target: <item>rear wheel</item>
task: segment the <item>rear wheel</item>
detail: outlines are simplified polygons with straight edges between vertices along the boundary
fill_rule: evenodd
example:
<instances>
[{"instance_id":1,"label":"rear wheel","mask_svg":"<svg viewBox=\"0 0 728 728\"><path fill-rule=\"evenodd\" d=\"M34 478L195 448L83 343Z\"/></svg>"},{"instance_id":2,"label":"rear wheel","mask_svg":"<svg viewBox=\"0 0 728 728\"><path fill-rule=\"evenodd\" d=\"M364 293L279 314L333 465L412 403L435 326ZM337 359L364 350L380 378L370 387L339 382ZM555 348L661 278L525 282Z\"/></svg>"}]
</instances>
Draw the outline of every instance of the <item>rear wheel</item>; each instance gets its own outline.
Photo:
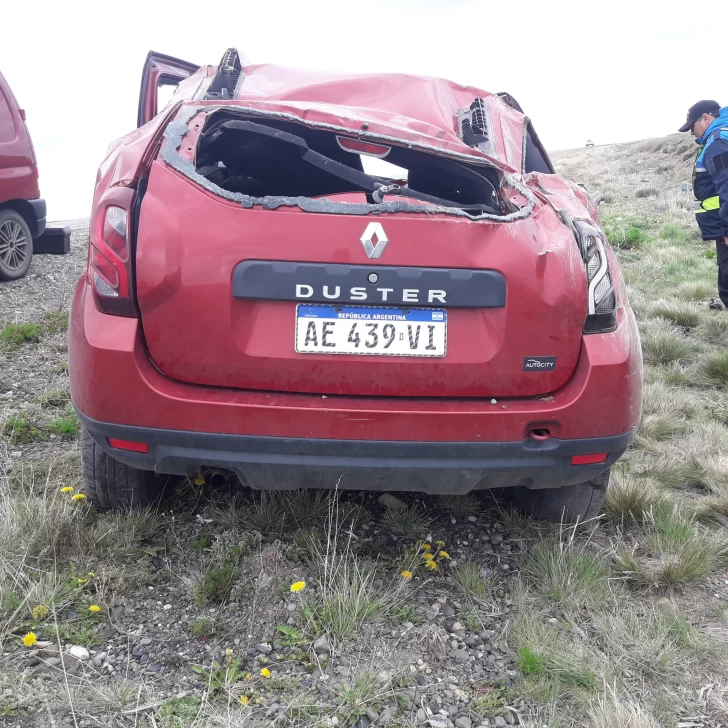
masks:
<instances>
[{"instance_id":1,"label":"rear wheel","mask_svg":"<svg viewBox=\"0 0 728 728\"><path fill-rule=\"evenodd\" d=\"M29 227L22 216L13 209L0 210L0 280L16 280L25 276L30 267L33 249L33 242Z\"/></svg>"},{"instance_id":2,"label":"rear wheel","mask_svg":"<svg viewBox=\"0 0 728 728\"><path fill-rule=\"evenodd\" d=\"M588 520L599 515L605 498L609 481L610 471L608 470L592 480L580 484L551 489L530 490L526 488L520 488L514 489L514 498L518 507L528 515L540 520L559 522L571 522Z\"/></svg>"},{"instance_id":3,"label":"rear wheel","mask_svg":"<svg viewBox=\"0 0 728 728\"><path fill-rule=\"evenodd\" d=\"M101 508L126 508L149 505L158 499L162 492L162 480L152 472L131 467L117 461L96 444L91 436L84 430L82 434L82 470L84 491L90 502Z\"/></svg>"}]
</instances>

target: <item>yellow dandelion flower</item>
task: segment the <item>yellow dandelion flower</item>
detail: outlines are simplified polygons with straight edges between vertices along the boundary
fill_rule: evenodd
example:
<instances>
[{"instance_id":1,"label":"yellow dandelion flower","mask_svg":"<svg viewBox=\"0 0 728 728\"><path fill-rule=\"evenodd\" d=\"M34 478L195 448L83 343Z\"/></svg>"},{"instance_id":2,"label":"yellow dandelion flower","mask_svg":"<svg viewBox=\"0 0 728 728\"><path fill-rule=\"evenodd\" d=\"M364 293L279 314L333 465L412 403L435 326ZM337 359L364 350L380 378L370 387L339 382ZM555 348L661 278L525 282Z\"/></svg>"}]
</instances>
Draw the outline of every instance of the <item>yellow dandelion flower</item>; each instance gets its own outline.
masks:
<instances>
[{"instance_id":1,"label":"yellow dandelion flower","mask_svg":"<svg viewBox=\"0 0 728 728\"><path fill-rule=\"evenodd\" d=\"M261 669L260 673L263 677L267 679L271 677L271 672L268 668L265 668Z\"/></svg>"},{"instance_id":2,"label":"yellow dandelion flower","mask_svg":"<svg viewBox=\"0 0 728 728\"><path fill-rule=\"evenodd\" d=\"M74 491L74 488L70 486L65 486L64 488L63 486L60 490L61 493L70 493Z\"/></svg>"},{"instance_id":3,"label":"yellow dandelion flower","mask_svg":"<svg viewBox=\"0 0 728 728\"><path fill-rule=\"evenodd\" d=\"M34 620L38 620L47 616L48 616L49 612L48 608L44 605L37 605L32 608L32 616Z\"/></svg>"},{"instance_id":4,"label":"yellow dandelion flower","mask_svg":"<svg viewBox=\"0 0 728 728\"><path fill-rule=\"evenodd\" d=\"M438 548L442 548L445 546L445 542L441 540L437 540L439 541L436 541L436 545Z\"/></svg>"},{"instance_id":5,"label":"yellow dandelion flower","mask_svg":"<svg viewBox=\"0 0 728 728\"><path fill-rule=\"evenodd\" d=\"M432 571L437 571L438 567L436 562L432 560L428 561L426 561L425 566L427 568Z\"/></svg>"},{"instance_id":6,"label":"yellow dandelion flower","mask_svg":"<svg viewBox=\"0 0 728 728\"><path fill-rule=\"evenodd\" d=\"M195 485L201 486L205 484L205 478L201 471L199 472L194 482Z\"/></svg>"},{"instance_id":7,"label":"yellow dandelion flower","mask_svg":"<svg viewBox=\"0 0 728 728\"><path fill-rule=\"evenodd\" d=\"M427 562L431 562L434 558L433 554L429 552L427 552L422 555L422 558Z\"/></svg>"},{"instance_id":8,"label":"yellow dandelion flower","mask_svg":"<svg viewBox=\"0 0 728 728\"><path fill-rule=\"evenodd\" d=\"M84 494L82 493L78 493L74 495L71 498L72 501L79 502L84 500L88 497Z\"/></svg>"},{"instance_id":9,"label":"yellow dandelion flower","mask_svg":"<svg viewBox=\"0 0 728 728\"><path fill-rule=\"evenodd\" d=\"M248 705L249 701L249 698L246 696L241 696L240 699L241 704L245 706Z\"/></svg>"},{"instance_id":10,"label":"yellow dandelion flower","mask_svg":"<svg viewBox=\"0 0 728 728\"><path fill-rule=\"evenodd\" d=\"M252 677L251 673L247 673L245 677L245 679L249 681L252 680Z\"/></svg>"},{"instance_id":11,"label":"yellow dandelion flower","mask_svg":"<svg viewBox=\"0 0 728 728\"><path fill-rule=\"evenodd\" d=\"M432 547L429 543L425 543L421 545L421 550L426 551L431 551Z\"/></svg>"},{"instance_id":12,"label":"yellow dandelion flower","mask_svg":"<svg viewBox=\"0 0 728 728\"><path fill-rule=\"evenodd\" d=\"M88 582L87 581L89 580L78 577L80 578L77 578L77 582L80 586Z\"/></svg>"},{"instance_id":13,"label":"yellow dandelion flower","mask_svg":"<svg viewBox=\"0 0 728 728\"><path fill-rule=\"evenodd\" d=\"M100 605L93 604L89 606L89 611L93 613L98 613L101 609Z\"/></svg>"},{"instance_id":14,"label":"yellow dandelion flower","mask_svg":"<svg viewBox=\"0 0 728 728\"><path fill-rule=\"evenodd\" d=\"M405 581L407 581L411 580L413 576L412 572L408 570L404 570L400 574Z\"/></svg>"},{"instance_id":15,"label":"yellow dandelion flower","mask_svg":"<svg viewBox=\"0 0 728 728\"><path fill-rule=\"evenodd\" d=\"M87 575L88 576L92 578L96 577L94 572L88 572Z\"/></svg>"},{"instance_id":16,"label":"yellow dandelion flower","mask_svg":"<svg viewBox=\"0 0 728 728\"><path fill-rule=\"evenodd\" d=\"M439 552L439 556L445 559L449 559L451 558L448 552L444 551L445 550L440 550Z\"/></svg>"},{"instance_id":17,"label":"yellow dandelion flower","mask_svg":"<svg viewBox=\"0 0 728 728\"><path fill-rule=\"evenodd\" d=\"M291 592L296 593L301 591L306 588L306 582L304 581L297 581L291 585L290 590Z\"/></svg>"},{"instance_id":18,"label":"yellow dandelion flower","mask_svg":"<svg viewBox=\"0 0 728 728\"><path fill-rule=\"evenodd\" d=\"M225 653L226 656L232 656L233 654L233 650L230 648L226 648Z\"/></svg>"},{"instance_id":19,"label":"yellow dandelion flower","mask_svg":"<svg viewBox=\"0 0 728 728\"><path fill-rule=\"evenodd\" d=\"M29 648L33 647L37 641L37 635L33 632L28 632L22 639L23 644Z\"/></svg>"}]
</instances>

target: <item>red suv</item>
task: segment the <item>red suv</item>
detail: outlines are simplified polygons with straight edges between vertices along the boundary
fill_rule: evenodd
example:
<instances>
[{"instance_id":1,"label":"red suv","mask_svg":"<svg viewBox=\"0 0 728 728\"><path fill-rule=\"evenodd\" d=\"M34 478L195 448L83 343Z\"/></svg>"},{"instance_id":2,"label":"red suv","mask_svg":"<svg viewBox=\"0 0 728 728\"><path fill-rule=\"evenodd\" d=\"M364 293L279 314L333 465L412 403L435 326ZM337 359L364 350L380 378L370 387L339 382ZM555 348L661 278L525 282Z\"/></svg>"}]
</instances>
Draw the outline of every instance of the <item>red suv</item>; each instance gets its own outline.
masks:
<instances>
[{"instance_id":1,"label":"red suv","mask_svg":"<svg viewBox=\"0 0 728 728\"><path fill-rule=\"evenodd\" d=\"M610 469L633 438L641 413L642 368L639 337L616 260L599 226L596 209L581 189L556 174L531 124L513 98L429 77L311 72L268 65L242 66L233 48L217 66L198 66L152 53L144 66L137 130L114 143L98 174L91 223L88 267L75 292L70 329L70 370L73 401L83 424L84 485L89 498L103 508L149 502L159 494L159 474L195 474L206 468L227 469L256 490L312 487L456 493L508 485L523 508L542 518L585 518L599 513ZM158 110L158 90L165 85L177 86L166 108Z\"/></svg>"},{"instance_id":2,"label":"red suv","mask_svg":"<svg viewBox=\"0 0 728 728\"><path fill-rule=\"evenodd\" d=\"M37 163L33 147L25 121L25 112L19 106L2 73L0 73L0 280L13 280L23 277L30 267L33 251L33 240L43 235L46 223L46 201L40 198Z\"/></svg>"}]
</instances>

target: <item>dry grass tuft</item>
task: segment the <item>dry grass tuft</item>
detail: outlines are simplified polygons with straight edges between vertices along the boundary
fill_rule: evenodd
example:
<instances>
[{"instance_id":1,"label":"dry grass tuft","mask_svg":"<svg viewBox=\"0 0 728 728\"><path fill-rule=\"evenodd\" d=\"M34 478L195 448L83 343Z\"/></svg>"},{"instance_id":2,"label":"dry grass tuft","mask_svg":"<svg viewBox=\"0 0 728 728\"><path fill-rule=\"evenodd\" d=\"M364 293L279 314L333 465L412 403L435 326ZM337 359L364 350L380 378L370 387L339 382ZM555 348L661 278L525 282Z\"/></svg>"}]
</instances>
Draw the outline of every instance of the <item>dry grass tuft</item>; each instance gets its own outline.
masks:
<instances>
[{"instance_id":1,"label":"dry grass tuft","mask_svg":"<svg viewBox=\"0 0 728 728\"><path fill-rule=\"evenodd\" d=\"M662 728L661 724L636 701L627 699L622 699L614 692L610 691L594 701L588 712L588 728Z\"/></svg>"},{"instance_id":2,"label":"dry grass tuft","mask_svg":"<svg viewBox=\"0 0 728 728\"><path fill-rule=\"evenodd\" d=\"M699 361L697 369L700 381L707 386L724 387L728 386L728 352L722 351L709 353Z\"/></svg>"},{"instance_id":3,"label":"dry grass tuft","mask_svg":"<svg viewBox=\"0 0 728 728\"><path fill-rule=\"evenodd\" d=\"M685 361L692 358L695 348L687 338L677 331L663 328L651 328L642 333L641 337L644 357L644 361L649 364L659 365Z\"/></svg>"}]
</instances>

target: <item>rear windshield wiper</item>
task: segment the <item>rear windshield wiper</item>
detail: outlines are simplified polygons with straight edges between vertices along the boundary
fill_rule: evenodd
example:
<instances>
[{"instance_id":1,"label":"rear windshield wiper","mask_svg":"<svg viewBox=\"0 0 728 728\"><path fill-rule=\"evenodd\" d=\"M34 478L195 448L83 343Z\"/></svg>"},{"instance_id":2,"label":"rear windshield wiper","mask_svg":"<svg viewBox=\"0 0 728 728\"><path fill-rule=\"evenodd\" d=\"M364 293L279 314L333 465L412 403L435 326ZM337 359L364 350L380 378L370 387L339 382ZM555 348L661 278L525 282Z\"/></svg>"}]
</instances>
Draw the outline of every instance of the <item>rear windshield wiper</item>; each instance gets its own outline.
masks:
<instances>
[{"instance_id":1,"label":"rear windshield wiper","mask_svg":"<svg viewBox=\"0 0 728 728\"><path fill-rule=\"evenodd\" d=\"M362 172L311 149L303 138L285 131L246 120L228 120L201 136L200 146L212 144L227 131L249 132L288 145L297 152L302 160L333 176L344 180L353 186L371 194L375 202L382 202L385 195L396 195L416 199L436 205L499 215L501 212L489 205L473 203L466 204L426 194L405 186L394 184L390 180ZM471 174L477 174L469 170L465 170Z\"/></svg>"}]
</instances>

